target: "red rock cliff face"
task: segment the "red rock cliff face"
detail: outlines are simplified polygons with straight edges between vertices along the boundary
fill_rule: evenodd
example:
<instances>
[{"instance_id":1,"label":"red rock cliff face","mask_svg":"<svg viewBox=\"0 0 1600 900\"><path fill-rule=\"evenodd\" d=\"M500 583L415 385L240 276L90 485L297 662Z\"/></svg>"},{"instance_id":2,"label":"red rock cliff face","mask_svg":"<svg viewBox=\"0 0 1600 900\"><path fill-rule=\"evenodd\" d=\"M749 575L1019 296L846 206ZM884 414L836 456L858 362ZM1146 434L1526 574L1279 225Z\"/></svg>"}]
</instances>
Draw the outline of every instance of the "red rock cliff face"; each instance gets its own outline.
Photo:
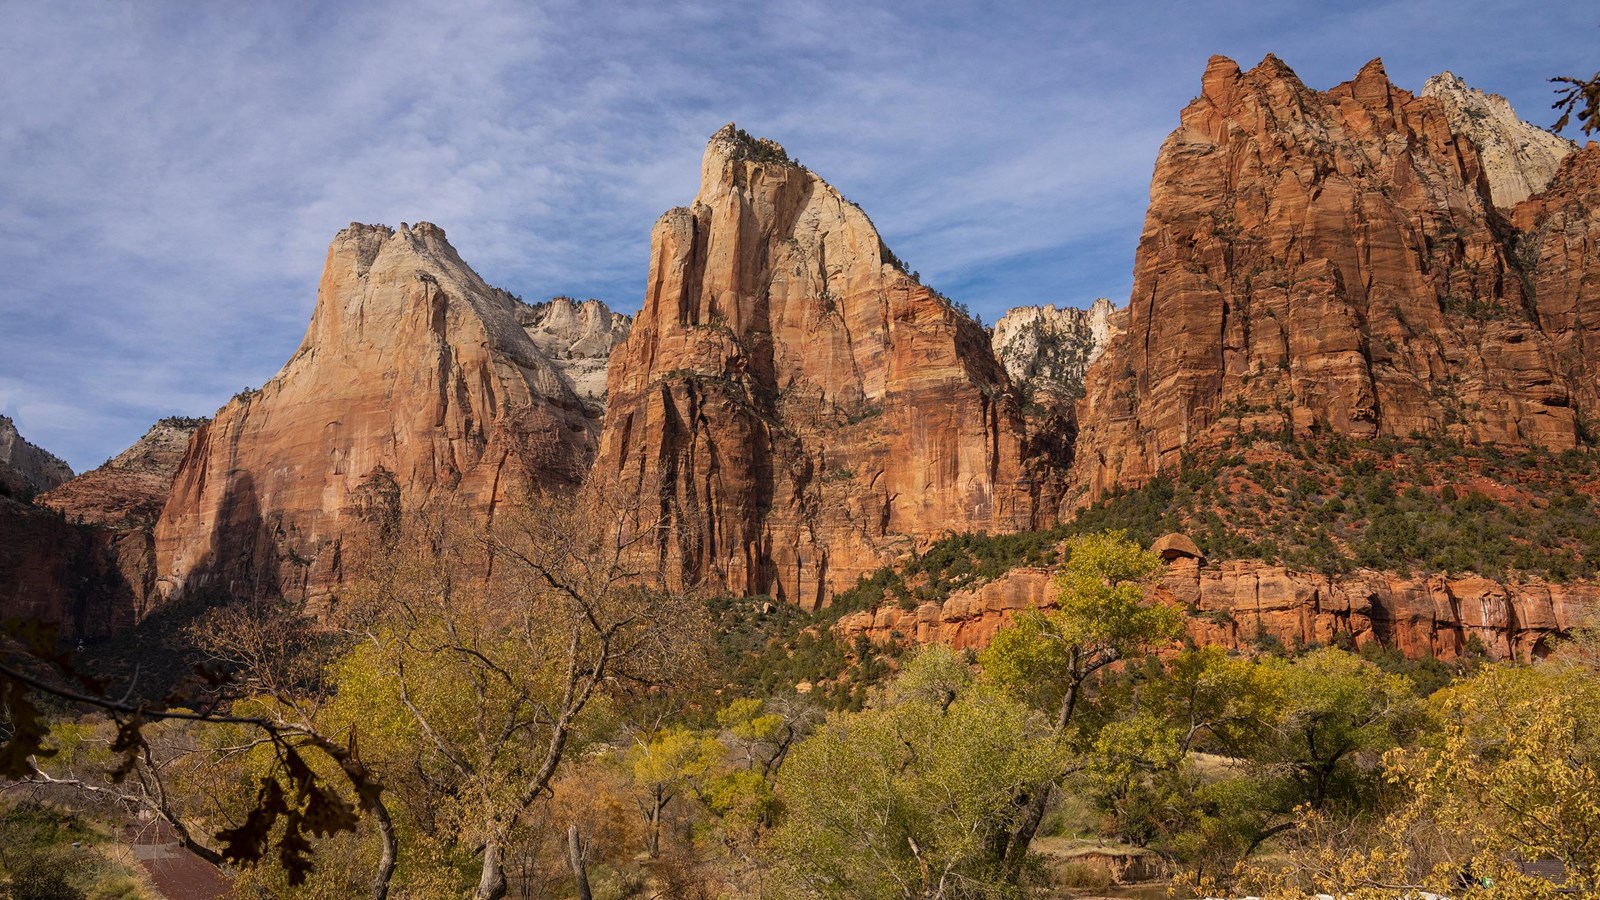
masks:
<instances>
[{"instance_id":1,"label":"red rock cliff face","mask_svg":"<svg viewBox=\"0 0 1600 900\"><path fill-rule=\"evenodd\" d=\"M1088 373L1074 477L1094 496L1118 484L1136 484L1176 462L1186 444L1234 429L1291 427L1300 436L1322 430L1358 437L1449 433L1464 439L1567 449L1578 439L1571 394L1558 351L1527 309L1529 299L1507 255L1480 161L1469 138L1453 136L1440 101L1396 89L1375 60L1353 80L1324 93L1311 90L1272 56L1247 73L1225 58L1213 57L1196 98L1160 151L1136 263L1129 326Z\"/></svg>"},{"instance_id":2,"label":"red rock cliff face","mask_svg":"<svg viewBox=\"0 0 1600 900\"><path fill-rule=\"evenodd\" d=\"M1411 578L1364 569L1343 577L1304 573L1247 559L1204 566L1192 558L1173 561L1153 593L1156 599L1188 610L1187 631L1196 642L1247 650L1266 635L1292 647L1348 640L1358 646L1375 641L1396 648L1410 658L1460 656L1475 637L1492 658L1526 660L1545 654L1555 639L1573 627L1592 623L1600 608L1600 584L1559 585L1536 580L1504 583L1474 576ZM1056 599L1050 570L1020 567L991 582L909 610L892 605L843 617L835 628L848 642L863 634L876 641L915 644L943 643L961 649L983 647L1024 608L1053 608Z\"/></svg>"},{"instance_id":3,"label":"red rock cliff face","mask_svg":"<svg viewBox=\"0 0 1600 900\"><path fill-rule=\"evenodd\" d=\"M438 227L425 223L398 229L354 224L335 238L328 252L315 312L301 347L279 373L258 391L239 395L197 432L183 460L154 534L159 577L165 594L214 589L238 595L324 595L341 577L340 545L368 503L409 504L446 492L467 508L492 516L495 505L531 483L571 483L579 478L592 452L597 423L518 323L518 301L484 283L458 256Z\"/></svg>"},{"instance_id":4,"label":"red rock cliff face","mask_svg":"<svg viewBox=\"0 0 1600 900\"><path fill-rule=\"evenodd\" d=\"M703 583L816 607L837 589L903 554L922 537L963 529L1012 530L1029 526L1048 502L1048 490L1030 476L1024 429L1008 378L989 351L985 331L898 268L867 216L814 174L787 161L778 145L751 139L729 126L713 137L704 156L700 192L691 207L671 210L655 224L646 297L629 339L611 358L607 415L593 477L640 496L639 528L658 527L652 557L662 577L676 583Z\"/></svg>"},{"instance_id":5,"label":"red rock cliff face","mask_svg":"<svg viewBox=\"0 0 1600 900\"><path fill-rule=\"evenodd\" d=\"M1515 206L1511 220L1519 231L1514 250L1524 269L1541 328L1551 337L1560 366L1571 386L1577 409L1592 433L1600 429L1600 146L1591 141L1585 149L1566 157L1547 190Z\"/></svg>"}]
</instances>

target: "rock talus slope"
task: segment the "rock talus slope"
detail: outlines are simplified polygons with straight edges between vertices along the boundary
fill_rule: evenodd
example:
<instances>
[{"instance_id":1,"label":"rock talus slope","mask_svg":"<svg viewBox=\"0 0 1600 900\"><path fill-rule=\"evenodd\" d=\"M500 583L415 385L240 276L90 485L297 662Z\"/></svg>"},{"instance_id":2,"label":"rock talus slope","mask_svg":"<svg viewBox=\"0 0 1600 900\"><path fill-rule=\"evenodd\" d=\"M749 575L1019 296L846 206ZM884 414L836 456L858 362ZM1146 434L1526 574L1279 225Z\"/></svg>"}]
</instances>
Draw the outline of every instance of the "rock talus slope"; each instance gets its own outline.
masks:
<instances>
[{"instance_id":1,"label":"rock talus slope","mask_svg":"<svg viewBox=\"0 0 1600 900\"><path fill-rule=\"evenodd\" d=\"M195 418L169 417L158 421L132 446L100 467L85 473L40 496L37 502L60 512L71 520L115 529L152 527L164 506L174 477L194 434L207 420Z\"/></svg>"},{"instance_id":2,"label":"rock talus slope","mask_svg":"<svg viewBox=\"0 0 1600 900\"><path fill-rule=\"evenodd\" d=\"M251 596L279 593L317 598L342 577L340 546L372 505L410 505L447 492L455 504L483 515L531 484L568 484L580 479L593 450L597 420L523 327L524 304L488 285L461 260L440 227L424 223L398 228L352 224L332 241L320 284L317 305L303 342L284 368L260 390L241 393L198 431L175 477L171 495L154 531L160 587L167 595L206 589Z\"/></svg>"},{"instance_id":3,"label":"rock talus slope","mask_svg":"<svg viewBox=\"0 0 1600 900\"><path fill-rule=\"evenodd\" d=\"M654 530L652 565L670 583L699 583L816 606L838 589L906 552L923 538L950 530L1013 530L1033 524L1051 503L1049 477L1031 468L1028 437L1011 382L990 351L984 329L904 272L864 213L816 175L789 161L779 145L750 138L730 125L713 136L704 155L700 190L692 206L668 211L655 225L646 297L629 338L611 358L608 409L593 477L638 499L636 526Z\"/></svg>"},{"instance_id":4,"label":"rock talus slope","mask_svg":"<svg viewBox=\"0 0 1600 900\"><path fill-rule=\"evenodd\" d=\"M1093 497L1119 484L1138 484L1176 463L1190 444L1242 429L1290 430L1299 438L1327 431L1354 437L1445 433L1468 441L1566 449L1579 440L1572 398L1554 342L1538 327L1516 266L1509 260L1481 160L1471 140L1453 133L1443 103L1395 88L1375 59L1352 80L1323 93L1308 89L1283 62L1271 56L1247 73L1222 56L1211 59L1197 97L1161 148L1136 261L1128 327L1088 372L1073 479Z\"/></svg>"}]
</instances>

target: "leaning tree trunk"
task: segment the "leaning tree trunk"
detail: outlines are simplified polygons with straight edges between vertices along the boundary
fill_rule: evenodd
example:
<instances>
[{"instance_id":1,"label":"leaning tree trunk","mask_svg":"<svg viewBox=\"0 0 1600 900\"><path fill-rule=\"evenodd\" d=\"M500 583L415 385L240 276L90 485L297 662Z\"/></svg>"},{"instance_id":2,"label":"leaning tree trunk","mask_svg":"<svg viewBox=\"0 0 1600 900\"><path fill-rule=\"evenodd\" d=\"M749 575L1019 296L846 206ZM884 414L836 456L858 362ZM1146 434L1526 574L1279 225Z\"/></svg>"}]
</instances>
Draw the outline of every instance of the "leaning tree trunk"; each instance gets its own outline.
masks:
<instances>
[{"instance_id":1,"label":"leaning tree trunk","mask_svg":"<svg viewBox=\"0 0 1600 900\"><path fill-rule=\"evenodd\" d=\"M575 878L578 900L592 900L592 894L587 874L582 845L577 825L572 823L568 830L568 844L570 863Z\"/></svg>"},{"instance_id":2,"label":"leaning tree trunk","mask_svg":"<svg viewBox=\"0 0 1600 900\"><path fill-rule=\"evenodd\" d=\"M507 884L500 855L500 849L496 839L490 839L485 846L480 881L474 895L475 900L502 900L507 894Z\"/></svg>"},{"instance_id":3,"label":"leaning tree trunk","mask_svg":"<svg viewBox=\"0 0 1600 900\"><path fill-rule=\"evenodd\" d=\"M372 891L374 900L387 900L389 887L397 862L398 842L392 820L383 800L379 799L374 802L373 811L377 820L381 842L381 853Z\"/></svg>"}]
</instances>

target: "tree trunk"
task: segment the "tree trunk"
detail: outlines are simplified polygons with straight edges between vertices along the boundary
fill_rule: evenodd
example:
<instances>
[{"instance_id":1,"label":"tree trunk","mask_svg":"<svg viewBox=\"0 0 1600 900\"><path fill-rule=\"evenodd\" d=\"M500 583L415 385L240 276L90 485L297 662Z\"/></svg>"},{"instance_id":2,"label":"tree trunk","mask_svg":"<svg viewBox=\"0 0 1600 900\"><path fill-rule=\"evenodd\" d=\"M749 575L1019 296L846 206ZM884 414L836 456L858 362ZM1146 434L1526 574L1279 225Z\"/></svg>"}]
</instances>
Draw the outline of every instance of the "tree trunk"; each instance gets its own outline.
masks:
<instances>
[{"instance_id":1,"label":"tree trunk","mask_svg":"<svg viewBox=\"0 0 1600 900\"><path fill-rule=\"evenodd\" d=\"M507 886L497 840L491 838L484 846L482 872L478 886L474 895L475 900L501 900L506 896Z\"/></svg>"},{"instance_id":2,"label":"tree trunk","mask_svg":"<svg viewBox=\"0 0 1600 900\"><path fill-rule=\"evenodd\" d=\"M659 856L661 821L664 805L658 792L653 799L648 818L646 839L648 856L653 859Z\"/></svg>"},{"instance_id":3,"label":"tree trunk","mask_svg":"<svg viewBox=\"0 0 1600 900\"><path fill-rule=\"evenodd\" d=\"M1054 781L1042 783L1035 788L1005 848L1004 870L1009 881L1014 884L1020 876L1032 841L1044 819ZM1075 672L1070 678L1057 718L1055 733L1063 734L1073 718L1083 682L1086 676ZM1075 669L1077 665L1077 650L1073 655Z\"/></svg>"},{"instance_id":4,"label":"tree trunk","mask_svg":"<svg viewBox=\"0 0 1600 900\"><path fill-rule=\"evenodd\" d=\"M575 878L578 900L592 900L592 894L587 875L585 862L583 856L583 849L577 825L572 823L568 830L568 844L570 863Z\"/></svg>"},{"instance_id":5,"label":"tree trunk","mask_svg":"<svg viewBox=\"0 0 1600 900\"><path fill-rule=\"evenodd\" d=\"M381 842L381 853L377 871L374 877L373 892L374 900L386 900L390 881L396 867L398 847L397 839L393 824L385 804L380 799L375 802L373 809L374 815L377 820Z\"/></svg>"}]
</instances>

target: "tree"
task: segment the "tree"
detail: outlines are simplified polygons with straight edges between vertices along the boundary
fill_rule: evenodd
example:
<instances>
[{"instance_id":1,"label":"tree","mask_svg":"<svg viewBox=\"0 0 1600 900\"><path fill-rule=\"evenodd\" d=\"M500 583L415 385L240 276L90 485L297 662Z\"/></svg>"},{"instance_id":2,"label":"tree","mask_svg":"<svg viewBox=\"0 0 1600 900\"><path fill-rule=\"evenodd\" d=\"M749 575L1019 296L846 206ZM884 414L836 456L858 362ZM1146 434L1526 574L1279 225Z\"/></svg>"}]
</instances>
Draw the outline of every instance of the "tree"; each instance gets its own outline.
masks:
<instances>
[{"instance_id":1,"label":"tree","mask_svg":"<svg viewBox=\"0 0 1600 900\"><path fill-rule=\"evenodd\" d=\"M1428 698L1434 728L1417 745L1391 750L1384 759L1383 777L1400 796L1372 834L1351 834L1328 815L1305 809L1274 866L1243 866L1241 887L1265 897L1308 897L1319 894L1368 900L1426 893L1511 900L1596 895L1600 890L1600 675L1594 654L1580 646L1593 639L1583 639L1547 661L1530 666L1490 665ZM1555 861L1564 871L1563 885L1523 870L1527 861Z\"/></svg>"},{"instance_id":2,"label":"tree","mask_svg":"<svg viewBox=\"0 0 1600 900\"><path fill-rule=\"evenodd\" d=\"M631 766L634 779L645 795L641 803L646 819L646 850L651 858L659 856L662 815L671 801L684 791L697 791L700 784L718 763L724 751L723 746L713 738L700 735L680 726L663 730L648 741L641 741L632 756Z\"/></svg>"},{"instance_id":3,"label":"tree","mask_svg":"<svg viewBox=\"0 0 1600 900\"><path fill-rule=\"evenodd\" d=\"M1248 760L1261 777L1279 782L1280 813L1287 814L1302 804L1319 811L1336 801L1355 802L1375 781L1378 757L1415 735L1421 724L1421 705L1405 677L1386 673L1370 662L1338 648L1324 648L1292 660L1276 657L1232 661L1235 666L1249 667L1242 673L1249 709L1214 728L1219 744L1229 755ZM1256 843L1293 824L1283 822L1260 835Z\"/></svg>"},{"instance_id":4,"label":"tree","mask_svg":"<svg viewBox=\"0 0 1600 900\"><path fill-rule=\"evenodd\" d=\"M857 713L833 713L814 734L797 744L778 775L778 788L788 813L770 841L789 887L799 896L826 898L954 898L1001 895L1008 891L997 838L1008 831L1022 811L1013 798L1061 768L1061 748L1045 722L1018 701L972 679L966 665L950 649L934 645L917 654L876 705Z\"/></svg>"},{"instance_id":5,"label":"tree","mask_svg":"<svg viewBox=\"0 0 1600 900\"><path fill-rule=\"evenodd\" d=\"M58 651L54 630L13 621L5 623L6 633L29 651L25 659L14 658L9 649L0 665L0 778L65 785L141 806L171 823L184 843L201 855L251 866L261 861L274 846L290 885L302 885L313 868L311 839L356 830L360 812L374 812L383 789L380 779L361 762L354 743L343 743L301 723L229 709L228 677L201 666L197 671L209 688L155 701L137 698L131 689L118 698L110 697L106 680L76 670L68 656ZM257 735L249 745L267 750L267 762L242 822L215 834L221 851L211 850L191 835L169 799L146 729L156 723L189 723L245 729ZM61 748L52 741L51 727L38 704L38 697L49 697L72 708L105 716L116 729L108 748L115 761L105 774L110 786L74 775L62 779L45 770ZM346 798L332 783L342 777L352 796ZM387 887L381 872L373 891L381 898ZM136 777L134 790L120 788L130 775ZM334 775L315 766L317 760L326 760Z\"/></svg>"},{"instance_id":6,"label":"tree","mask_svg":"<svg viewBox=\"0 0 1600 900\"><path fill-rule=\"evenodd\" d=\"M1124 532L1078 535L1067 540L1068 559L1056 579L1057 605L1053 611L1025 611L1013 626L999 631L979 659L986 680L1034 708L1050 711L1055 735L1067 736L1090 679L1112 664L1132 658L1150 646L1167 643L1181 633L1181 617L1175 609L1145 602L1145 582L1162 568L1159 558L1127 539ZM1024 796L1025 813L1017 819L1013 832L1000 838L1012 878L1019 877L1028 849L1044 817L1053 783L1070 773L1064 769L1033 786Z\"/></svg>"},{"instance_id":7,"label":"tree","mask_svg":"<svg viewBox=\"0 0 1600 900\"><path fill-rule=\"evenodd\" d=\"M1563 76L1550 79L1552 83L1566 86L1555 88L1558 98L1552 108L1563 111L1551 130L1558 133L1567 127L1574 113L1584 134L1592 134L1600 130L1600 71L1587 79Z\"/></svg>"},{"instance_id":8,"label":"tree","mask_svg":"<svg viewBox=\"0 0 1600 900\"><path fill-rule=\"evenodd\" d=\"M507 887L503 858L506 842L550 784L573 742L608 695L654 688L687 676L693 668L703 606L682 595L654 590L632 565L638 541L651 539L650 529L631 533L617 523L630 519L627 508L590 488L576 496L533 496L518 508L501 512L493 528L483 528L431 510L409 514L366 559L355 589L346 599L348 620L363 640L349 664L380 677L350 680L393 695L372 697L367 706L402 710L426 754L427 777L446 786L461 833L477 848L481 871L474 895L482 900L503 897Z\"/></svg>"},{"instance_id":9,"label":"tree","mask_svg":"<svg viewBox=\"0 0 1600 900\"><path fill-rule=\"evenodd\" d=\"M1244 855L1263 828L1269 806L1265 787L1238 764L1200 768L1194 755L1201 749L1216 749L1215 733L1255 719L1262 712L1246 662L1231 658L1223 648L1212 646L1184 651L1124 678L1119 695L1100 714L1105 721L1094 737L1081 783L1121 839L1191 865L1225 870Z\"/></svg>"}]
</instances>

